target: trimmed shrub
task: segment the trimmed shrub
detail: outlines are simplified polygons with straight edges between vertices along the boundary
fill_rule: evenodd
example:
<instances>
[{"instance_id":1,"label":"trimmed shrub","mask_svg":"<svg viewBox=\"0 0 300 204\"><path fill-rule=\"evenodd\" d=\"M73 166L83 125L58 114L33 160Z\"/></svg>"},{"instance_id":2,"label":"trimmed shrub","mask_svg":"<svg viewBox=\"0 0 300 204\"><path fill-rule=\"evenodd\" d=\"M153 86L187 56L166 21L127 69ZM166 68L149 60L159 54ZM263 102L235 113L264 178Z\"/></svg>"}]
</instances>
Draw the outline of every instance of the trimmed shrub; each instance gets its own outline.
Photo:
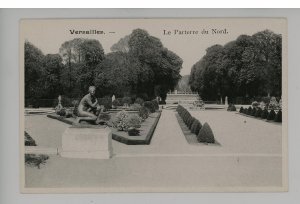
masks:
<instances>
[{"instance_id":1,"label":"trimmed shrub","mask_svg":"<svg viewBox=\"0 0 300 204\"><path fill-rule=\"evenodd\" d=\"M190 128L188 129L191 129L193 123L196 119L194 117L190 117L192 118L188 121L188 125L186 125Z\"/></svg>"},{"instance_id":2,"label":"trimmed shrub","mask_svg":"<svg viewBox=\"0 0 300 204\"><path fill-rule=\"evenodd\" d=\"M243 110L243 114L247 114L248 110L249 109L245 108Z\"/></svg>"},{"instance_id":3,"label":"trimmed shrub","mask_svg":"<svg viewBox=\"0 0 300 204\"><path fill-rule=\"evenodd\" d=\"M130 105L132 102L131 98L127 96L126 96L122 98L122 102L124 105L128 104L126 105Z\"/></svg>"},{"instance_id":4,"label":"trimmed shrub","mask_svg":"<svg viewBox=\"0 0 300 204\"><path fill-rule=\"evenodd\" d=\"M182 108L184 108L180 105L178 105L176 109L176 111L180 114L181 111L182 113Z\"/></svg>"},{"instance_id":5,"label":"trimmed shrub","mask_svg":"<svg viewBox=\"0 0 300 204\"><path fill-rule=\"evenodd\" d=\"M256 114L257 109L255 108L253 108L251 115L251 116L255 116Z\"/></svg>"},{"instance_id":6,"label":"trimmed shrub","mask_svg":"<svg viewBox=\"0 0 300 204\"><path fill-rule=\"evenodd\" d=\"M257 108L259 105L259 104L257 101L253 101L251 105L252 105L253 108Z\"/></svg>"},{"instance_id":7,"label":"trimmed shrub","mask_svg":"<svg viewBox=\"0 0 300 204\"><path fill-rule=\"evenodd\" d=\"M262 111L262 109L260 108L258 108L255 114L255 117L261 117Z\"/></svg>"},{"instance_id":8,"label":"trimmed shrub","mask_svg":"<svg viewBox=\"0 0 300 204\"><path fill-rule=\"evenodd\" d=\"M159 110L159 105L156 99L155 99L151 101L153 104L155 108L155 110Z\"/></svg>"},{"instance_id":9,"label":"trimmed shrub","mask_svg":"<svg viewBox=\"0 0 300 204\"><path fill-rule=\"evenodd\" d=\"M25 131L24 130L25 142L25 146L37 146L35 140Z\"/></svg>"},{"instance_id":10,"label":"trimmed shrub","mask_svg":"<svg viewBox=\"0 0 300 204\"><path fill-rule=\"evenodd\" d=\"M142 106L144 102L144 100L143 99L138 97L138 99L137 97L134 103L140 104Z\"/></svg>"},{"instance_id":11,"label":"trimmed shrub","mask_svg":"<svg viewBox=\"0 0 300 204\"><path fill-rule=\"evenodd\" d=\"M125 111L121 111L117 113L115 118L113 122L114 127L118 129L120 131L127 131L129 127L128 120L129 114Z\"/></svg>"},{"instance_id":12,"label":"trimmed shrub","mask_svg":"<svg viewBox=\"0 0 300 204\"><path fill-rule=\"evenodd\" d=\"M242 106L239 111L239 113L243 113L244 109Z\"/></svg>"},{"instance_id":13,"label":"trimmed shrub","mask_svg":"<svg viewBox=\"0 0 300 204\"><path fill-rule=\"evenodd\" d=\"M198 135L199 132L202 127L202 125L199 120L195 119L197 120L194 120L194 121L191 128L191 132L197 135Z\"/></svg>"},{"instance_id":14,"label":"trimmed shrub","mask_svg":"<svg viewBox=\"0 0 300 204\"><path fill-rule=\"evenodd\" d=\"M267 120L274 120L276 115L275 111L272 109L269 113L267 117Z\"/></svg>"},{"instance_id":15,"label":"trimmed shrub","mask_svg":"<svg viewBox=\"0 0 300 204\"><path fill-rule=\"evenodd\" d=\"M200 130L197 136L197 140L200 142L209 143L215 143L214 135L209 125L207 124L209 123L204 123L203 127Z\"/></svg>"},{"instance_id":16,"label":"trimmed shrub","mask_svg":"<svg viewBox=\"0 0 300 204\"><path fill-rule=\"evenodd\" d=\"M247 115L251 115L252 113L252 108L250 106L247 111Z\"/></svg>"},{"instance_id":17,"label":"trimmed shrub","mask_svg":"<svg viewBox=\"0 0 300 204\"><path fill-rule=\"evenodd\" d=\"M139 110L139 117L140 117L144 120L148 118L149 114L149 111L146 107L142 106Z\"/></svg>"},{"instance_id":18,"label":"trimmed shrub","mask_svg":"<svg viewBox=\"0 0 300 204\"><path fill-rule=\"evenodd\" d=\"M269 113L267 109L266 108L262 111L261 118L263 119L267 119Z\"/></svg>"},{"instance_id":19,"label":"trimmed shrub","mask_svg":"<svg viewBox=\"0 0 300 204\"><path fill-rule=\"evenodd\" d=\"M269 104L271 99L271 97L262 97L261 100L262 101L266 104Z\"/></svg>"},{"instance_id":20,"label":"trimmed shrub","mask_svg":"<svg viewBox=\"0 0 300 204\"><path fill-rule=\"evenodd\" d=\"M49 159L49 156L48 155L40 154L36 155L38 154L25 154L25 164L29 166L36 167L39 169L42 164L45 164L47 159Z\"/></svg>"},{"instance_id":21,"label":"trimmed shrub","mask_svg":"<svg viewBox=\"0 0 300 204\"><path fill-rule=\"evenodd\" d=\"M282 112L283 111L279 110L275 117L274 121L277 122L282 122Z\"/></svg>"},{"instance_id":22,"label":"trimmed shrub","mask_svg":"<svg viewBox=\"0 0 300 204\"><path fill-rule=\"evenodd\" d=\"M121 104L119 100L118 99L114 99L116 100L112 101L112 106L117 107L115 106L120 106Z\"/></svg>"},{"instance_id":23,"label":"trimmed shrub","mask_svg":"<svg viewBox=\"0 0 300 204\"><path fill-rule=\"evenodd\" d=\"M130 114L128 118L127 117L127 122L129 129L130 127L135 128L140 128L141 126L142 118L140 117L136 114Z\"/></svg>"},{"instance_id":24,"label":"trimmed shrub","mask_svg":"<svg viewBox=\"0 0 300 204\"><path fill-rule=\"evenodd\" d=\"M259 105L260 108L263 109L266 107L266 103L263 101L261 101Z\"/></svg>"},{"instance_id":25,"label":"trimmed shrub","mask_svg":"<svg viewBox=\"0 0 300 204\"><path fill-rule=\"evenodd\" d=\"M282 99L280 99L279 102L279 108L282 109Z\"/></svg>"},{"instance_id":26,"label":"trimmed shrub","mask_svg":"<svg viewBox=\"0 0 300 204\"><path fill-rule=\"evenodd\" d=\"M229 104L229 107L228 105L227 111L236 111L236 108L234 104Z\"/></svg>"},{"instance_id":27,"label":"trimmed shrub","mask_svg":"<svg viewBox=\"0 0 300 204\"><path fill-rule=\"evenodd\" d=\"M155 105L150 101L145 101L143 105L144 107L148 108L148 109L150 113L154 113L155 111Z\"/></svg>"},{"instance_id":28,"label":"trimmed shrub","mask_svg":"<svg viewBox=\"0 0 300 204\"><path fill-rule=\"evenodd\" d=\"M187 126L189 121L192 117L188 111L185 115L185 117L184 121Z\"/></svg>"},{"instance_id":29,"label":"trimmed shrub","mask_svg":"<svg viewBox=\"0 0 300 204\"><path fill-rule=\"evenodd\" d=\"M275 97L271 97L270 102L268 106L269 109L275 109L279 108L279 104L276 99Z\"/></svg>"},{"instance_id":30,"label":"trimmed shrub","mask_svg":"<svg viewBox=\"0 0 300 204\"><path fill-rule=\"evenodd\" d=\"M62 116L66 116L66 112L67 113L65 108L63 108L61 109L56 112L58 114L56 115Z\"/></svg>"},{"instance_id":31,"label":"trimmed shrub","mask_svg":"<svg viewBox=\"0 0 300 204\"><path fill-rule=\"evenodd\" d=\"M139 104L135 103L131 105L128 109L129 110L139 110L142 106Z\"/></svg>"}]
</instances>

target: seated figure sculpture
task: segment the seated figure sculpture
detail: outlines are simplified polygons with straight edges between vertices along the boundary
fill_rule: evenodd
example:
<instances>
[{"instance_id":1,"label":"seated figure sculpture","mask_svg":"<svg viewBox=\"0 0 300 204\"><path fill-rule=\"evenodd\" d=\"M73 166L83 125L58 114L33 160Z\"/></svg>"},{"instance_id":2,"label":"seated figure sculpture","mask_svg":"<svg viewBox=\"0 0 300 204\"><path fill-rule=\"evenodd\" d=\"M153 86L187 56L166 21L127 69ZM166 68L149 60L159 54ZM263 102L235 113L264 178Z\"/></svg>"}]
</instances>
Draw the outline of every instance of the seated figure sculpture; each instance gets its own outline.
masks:
<instances>
[{"instance_id":1,"label":"seated figure sculpture","mask_svg":"<svg viewBox=\"0 0 300 204\"><path fill-rule=\"evenodd\" d=\"M95 86L90 86L89 89L89 93L82 98L78 106L78 116L75 122L76 123L80 123L81 121L85 121L95 123L96 125L100 123L100 119L101 107L98 102L97 98L95 96L96 89Z\"/></svg>"}]
</instances>

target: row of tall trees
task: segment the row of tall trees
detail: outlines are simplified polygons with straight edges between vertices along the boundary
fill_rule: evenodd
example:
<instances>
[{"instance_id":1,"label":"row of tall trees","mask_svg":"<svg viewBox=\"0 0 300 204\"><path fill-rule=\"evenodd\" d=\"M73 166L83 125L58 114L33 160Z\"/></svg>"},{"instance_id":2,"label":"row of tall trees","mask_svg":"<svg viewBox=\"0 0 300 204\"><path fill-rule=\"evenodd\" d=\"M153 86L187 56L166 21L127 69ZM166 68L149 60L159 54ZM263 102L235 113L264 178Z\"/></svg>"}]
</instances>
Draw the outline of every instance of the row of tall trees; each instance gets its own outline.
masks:
<instances>
[{"instance_id":1,"label":"row of tall trees","mask_svg":"<svg viewBox=\"0 0 300 204\"><path fill-rule=\"evenodd\" d=\"M97 95L99 97L115 95L117 97L129 96L134 97L141 97L145 99L151 99L157 96L164 98L169 90L174 88L181 76L179 73L182 66L182 59L174 53L163 46L159 39L148 34L146 30L136 29L129 35L124 37L111 47L112 52L105 54L101 44L98 40L77 38L63 43L59 49L59 53L45 55L36 47L28 41L25 42L25 98L42 98L55 99L59 94L74 98L80 98L86 93L89 86L94 85L98 88Z\"/></svg>"},{"instance_id":2,"label":"row of tall trees","mask_svg":"<svg viewBox=\"0 0 300 204\"><path fill-rule=\"evenodd\" d=\"M241 35L235 40L228 43L223 46L219 45L214 45L206 49L206 54L196 63L192 66L189 83L193 91L197 91L204 100L218 100L222 97L229 96L229 98L233 99L237 97L245 97L247 98L272 95L281 97L282 52L282 36L269 30L264 30L266 31L259 32L251 36L245 35Z\"/></svg>"}]
</instances>

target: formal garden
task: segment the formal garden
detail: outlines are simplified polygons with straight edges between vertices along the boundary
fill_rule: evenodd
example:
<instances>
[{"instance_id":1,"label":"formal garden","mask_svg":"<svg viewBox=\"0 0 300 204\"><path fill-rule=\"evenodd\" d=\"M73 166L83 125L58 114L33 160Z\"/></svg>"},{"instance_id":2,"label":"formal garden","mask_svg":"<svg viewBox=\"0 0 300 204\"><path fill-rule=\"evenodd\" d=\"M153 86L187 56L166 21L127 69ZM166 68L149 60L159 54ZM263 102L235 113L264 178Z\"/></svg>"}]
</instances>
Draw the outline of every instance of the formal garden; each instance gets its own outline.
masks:
<instances>
[{"instance_id":1,"label":"formal garden","mask_svg":"<svg viewBox=\"0 0 300 204\"><path fill-rule=\"evenodd\" d=\"M238 185L238 179L251 187L253 181L263 180L267 185L280 184L282 141L282 131L281 68L278 58L282 37L268 30L249 36L241 35L235 40L224 45L214 45L206 49L206 54L193 65L190 75L180 76L183 61L177 54L164 47L160 40L141 29L136 29L129 35L122 38L112 46L110 53L105 53L99 40L77 38L64 42L59 49L59 53L45 55L35 46L29 42L25 42L25 156L27 181L28 186L46 185L50 187L60 186L63 181L76 187L87 184L112 186L151 183L160 184L160 177L168 178L168 185L184 184L188 186L201 184L218 185ZM266 40L274 52L260 45L261 40ZM196 175L207 175L213 171L216 180ZM91 157L104 152L108 153L105 158ZM268 178L270 170L275 172ZM54 172L62 172L58 177ZM187 178L188 183L180 179ZM71 152L66 147L74 148ZM252 51L258 55L251 55Z\"/></svg>"}]
</instances>

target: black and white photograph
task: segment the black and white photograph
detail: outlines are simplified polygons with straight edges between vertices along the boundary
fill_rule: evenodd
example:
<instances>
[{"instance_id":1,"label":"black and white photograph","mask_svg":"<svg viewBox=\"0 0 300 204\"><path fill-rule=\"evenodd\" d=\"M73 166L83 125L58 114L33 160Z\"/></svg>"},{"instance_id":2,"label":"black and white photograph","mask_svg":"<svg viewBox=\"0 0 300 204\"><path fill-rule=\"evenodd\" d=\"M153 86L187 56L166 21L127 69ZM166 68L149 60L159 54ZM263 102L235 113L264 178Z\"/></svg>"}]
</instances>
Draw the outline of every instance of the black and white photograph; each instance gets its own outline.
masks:
<instances>
[{"instance_id":1,"label":"black and white photograph","mask_svg":"<svg viewBox=\"0 0 300 204\"><path fill-rule=\"evenodd\" d=\"M121 19L21 19L20 24L20 151L21 193L88 193L121 192L279 192L288 191L287 136L287 20L283 18L165 18Z\"/></svg>"}]
</instances>

